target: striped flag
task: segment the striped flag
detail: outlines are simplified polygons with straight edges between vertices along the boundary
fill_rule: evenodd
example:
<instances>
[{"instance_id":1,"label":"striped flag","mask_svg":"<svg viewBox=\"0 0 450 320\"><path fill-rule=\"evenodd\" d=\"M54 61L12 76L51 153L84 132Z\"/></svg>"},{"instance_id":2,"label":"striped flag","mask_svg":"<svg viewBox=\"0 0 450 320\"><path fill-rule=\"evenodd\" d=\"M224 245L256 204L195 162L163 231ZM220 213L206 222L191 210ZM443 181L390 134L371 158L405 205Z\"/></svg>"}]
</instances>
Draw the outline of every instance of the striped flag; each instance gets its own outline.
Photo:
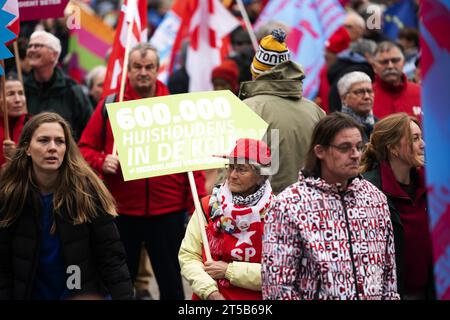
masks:
<instances>
[{"instance_id":1,"label":"striped flag","mask_svg":"<svg viewBox=\"0 0 450 320\"><path fill-rule=\"evenodd\" d=\"M264 9L256 22L255 29L276 17L276 21L279 21L291 28L286 40L287 45L291 52L291 59L301 64L304 69L306 77L303 84L303 95L308 98L312 99L317 95L320 77L320 71L325 62L324 58L325 44L327 39L343 24L345 12L341 4L336 0L271 0Z\"/></svg>"},{"instance_id":2,"label":"striped flag","mask_svg":"<svg viewBox=\"0 0 450 320\"><path fill-rule=\"evenodd\" d=\"M80 25L70 31L69 46L68 51L71 55L71 59L69 63L69 75L79 82L83 79L90 70L96 66L106 64L105 55L112 45L114 40L114 31L110 26L103 22L101 18L95 15L95 13L87 7L78 5L71 3L69 9L75 11L79 16Z\"/></svg>"}]
</instances>

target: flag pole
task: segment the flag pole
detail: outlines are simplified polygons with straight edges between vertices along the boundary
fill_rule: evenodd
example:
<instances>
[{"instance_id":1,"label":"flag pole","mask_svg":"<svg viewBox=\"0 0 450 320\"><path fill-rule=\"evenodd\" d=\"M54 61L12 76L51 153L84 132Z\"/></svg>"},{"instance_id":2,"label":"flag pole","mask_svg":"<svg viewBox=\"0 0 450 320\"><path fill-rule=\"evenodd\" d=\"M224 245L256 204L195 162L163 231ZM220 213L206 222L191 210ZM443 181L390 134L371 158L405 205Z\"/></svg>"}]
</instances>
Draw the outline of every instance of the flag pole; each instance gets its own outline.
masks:
<instances>
[{"instance_id":1,"label":"flag pole","mask_svg":"<svg viewBox=\"0 0 450 320\"><path fill-rule=\"evenodd\" d=\"M131 10L130 6L129 8L127 8L126 20L129 24L127 30L126 42L125 47L124 62L122 67L122 71L120 87L119 96L119 102L122 102L123 100L125 85L126 78L128 66L128 61L129 49L131 42L132 30L134 22L134 16L133 14L129 14L128 10ZM115 142L113 145L113 149L112 154L116 156L117 150L117 148ZM137 8L137 6L134 7Z\"/></svg>"},{"instance_id":2,"label":"flag pole","mask_svg":"<svg viewBox=\"0 0 450 320\"><path fill-rule=\"evenodd\" d=\"M133 25L133 21L132 20L129 24L127 31L127 35L126 42L124 60L122 71L121 80L120 92L119 97L119 102L122 102L123 100L125 86L125 82L127 73L128 63L128 59L129 47L131 43L131 38Z\"/></svg>"},{"instance_id":3,"label":"flag pole","mask_svg":"<svg viewBox=\"0 0 450 320\"><path fill-rule=\"evenodd\" d=\"M20 62L19 51L18 46L18 42L16 39L13 43L14 53L16 65L18 76L19 81L23 84L23 79L22 70Z\"/></svg>"},{"instance_id":4,"label":"flag pole","mask_svg":"<svg viewBox=\"0 0 450 320\"><path fill-rule=\"evenodd\" d=\"M191 191L194 202L195 208L195 213L197 216L198 223L200 228L203 245L204 250L207 261L213 261L210 250L209 244L206 233L205 229L204 216L202 207L199 199L195 182L194 176L192 170L187 172L188 175L190 186Z\"/></svg>"},{"instance_id":5,"label":"flag pole","mask_svg":"<svg viewBox=\"0 0 450 320\"><path fill-rule=\"evenodd\" d=\"M242 16L244 20L245 25L249 34L255 53L258 49L258 42L252 26L247 13L246 11L243 3L242 0L236 0L237 3Z\"/></svg>"},{"instance_id":6,"label":"flag pole","mask_svg":"<svg viewBox=\"0 0 450 320\"><path fill-rule=\"evenodd\" d=\"M3 109L4 129L4 140L10 140L9 132L9 128L8 111L6 100L6 83L5 72L4 60L1 60L0 64L3 70L3 74L1 77L1 90Z\"/></svg>"}]
</instances>

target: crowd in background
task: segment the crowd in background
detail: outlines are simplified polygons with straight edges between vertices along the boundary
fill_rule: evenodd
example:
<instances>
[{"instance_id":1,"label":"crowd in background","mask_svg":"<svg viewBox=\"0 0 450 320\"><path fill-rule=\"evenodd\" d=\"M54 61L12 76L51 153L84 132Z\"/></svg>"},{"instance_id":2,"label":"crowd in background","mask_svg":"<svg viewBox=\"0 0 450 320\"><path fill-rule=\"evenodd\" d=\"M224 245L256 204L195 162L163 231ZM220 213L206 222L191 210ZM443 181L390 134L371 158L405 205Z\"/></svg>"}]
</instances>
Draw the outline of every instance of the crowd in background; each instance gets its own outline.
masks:
<instances>
[{"instance_id":1,"label":"crowd in background","mask_svg":"<svg viewBox=\"0 0 450 320\"><path fill-rule=\"evenodd\" d=\"M9 255L12 240L14 280L5 278L6 267L0 265L0 298L67 298L67 291L55 285L46 288L45 282L61 280L62 273L50 279L42 271L59 270L65 262L52 260L50 252L63 252L73 263L82 264L89 275L82 282L91 290L82 293L101 292L100 298L149 298L147 282L139 286L148 253L159 288L161 299L184 299L181 275L191 283L195 298L206 299L320 299L343 297L350 299L430 299L434 297L430 235L427 226L426 190L424 184L424 145L421 132L422 112L420 94L420 50L418 29L404 27L395 39L388 38L381 29L367 29L368 6L376 6L378 15L395 1L359 1L341 1L347 9L344 24L327 40L317 97L312 101L302 96L302 81L308 75L298 63L289 60L275 65L256 57L259 50L281 56L290 51L285 42L290 28L274 20L255 31L259 45L257 53L243 24L230 34L232 53L208 75L215 90L229 89L280 134L277 146L270 140L257 142L257 154L265 153L267 161L249 151L252 142L242 142L247 153L226 155L230 162L228 169L196 172L195 178L200 198L210 195L203 203L208 234L215 263L206 262L195 216L184 226L194 209L186 175L180 174L123 182L117 155L112 154L113 136L104 108L105 101L117 101L117 95L101 97L106 66L96 66L80 84L67 75L69 34L64 18L22 23L18 43L24 82L18 81L13 62L7 63L6 106L9 111L9 137L2 136L3 147L0 159L7 184L0 186L0 197L3 223L0 227L8 230L15 218L14 205L7 195L20 185L10 170L24 170L27 183L15 200L22 202L20 222L22 239L14 238L15 232L0 233L0 254ZM380 220L357 218L380 227L378 237L352 239L362 246L379 246L371 254L366 280L356 277L356 264L341 264L319 259L314 240L305 229L313 227L311 223L293 223L286 214L301 218L308 204L298 198L308 190L314 190L332 208L340 198L344 206L358 210L365 197L372 197L373 207L380 210ZM167 86L157 79L158 53L151 45L141 44L131 50L124 101L188 92L189 77L184 66L186 43L179 53L179 68L170 75ZM56 173L77 169L77 174L63 181L83 194L97 190L93 198L65 201L56 183L50 187L33 175L47 170L38 164L42 160L56 166ZM58 128L47 134L57 147L61 138L67 146L61 153L75 157L74 163L60 165L56 146L55 158L40 160L29 152L37 131L54 123ZM116 0L86 1L105 22L115 28L120 10ZM99 217L88 209L88 217L75 216L75 221L94 221L94 227L79 234L64 223L71 204L77 213L82 208L102 208ZM149 37L171 7L172 1L148 1ZM357 278L355 295L353 285L343 281L344 294L339 296L329 277L338 277L341 267ZM31 257L23 232L29 237L39 237L48 250L40 257ZM246 0L244 5L253 24L268 1ZM268 175L260 170L270 164L270 152L279 151L280 163L277 173ZM29 231L26 224L40 223L46 227L42 235ZM32 272L31 266L37 267L36 284L26 283L23 277ZM250 226L239 226L243 213L252 212ZM222 1L230 11L240 17L235 1ZM89 231L95 234L98 246L83 242ZM83 250L101 256L100 262L79 255ZM51 211L57 209L62 212L62 221L53 221ZM283 256L280 251L290 249L308 254ZM20 256L30 257L30 266L21 267ZM53 239L55 224L61 231L59 240ZM40 212L41 222L34 221L31 212ZM36 206L34 191L41 195L41 205ZM93 183L82 184L83 175L91 177ZM97 187L103 183L92 175L103 180L108 190ZM378 286L374 294L367 281ZM23 167L8 164L23 160ZM6 292L14 281L14 293ZM249 256L238 255L238 247ZM98 289L99 280L107 289ZM79 159L82 154L89 168ZM81 153L70 149L79 146ZM298 276L290 280L289 272ZM123 244L117 245L119 234ZM118 215L115 223L109 218ZM243 157L244 164L235 163ZM306 243L297 242L303 236Z\"/></svg>"}]
</instances>

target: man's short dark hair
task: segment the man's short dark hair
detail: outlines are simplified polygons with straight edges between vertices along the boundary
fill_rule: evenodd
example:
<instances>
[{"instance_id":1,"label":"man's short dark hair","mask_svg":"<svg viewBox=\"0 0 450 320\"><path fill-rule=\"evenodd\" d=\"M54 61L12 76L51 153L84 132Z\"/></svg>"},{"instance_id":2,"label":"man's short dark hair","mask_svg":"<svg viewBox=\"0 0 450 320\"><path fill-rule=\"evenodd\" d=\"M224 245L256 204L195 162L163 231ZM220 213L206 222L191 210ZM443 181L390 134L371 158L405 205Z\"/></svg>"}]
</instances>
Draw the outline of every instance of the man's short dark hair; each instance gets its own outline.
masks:
<instances>
[{"instance_id":1,"label":"man's short dark hair","mask_svg":"<svg viewBox=\"0 0 450 320\"><path fill-rule=\"evenodd\" d=\"M404 57L404 53L402 48L397 44L391 41L384 41L380 43L379 43L374 53L375 58L379 53L380 53L392 50L394 48L398 49L402 55L403 59Z\"/></svg>"},{"instance_id":2,"label":"man's short dark hair","mask_svg":"<svg viewBox=\"0 0 450 320\"><path fill-rule=\"evenodd\" d=\"M404 28L400 30L398 34L398 39L405 39L408 41L412 41L416 47L419 47L419 34L417 29L415 28Z\"/></svg>"},{"instance_id":3,"label":"man's short dark hair","mask_svg":"<svg viewBox=\"0 0 450 320\"><path fill-rule=\"evenodd\" d=\"M129 57L131 57L132 53L136 51L139 51L141 55L141 57L145 57L148 51L152 51L155 53L157 61L157 69L159 69L160 65L160 59L158 51L155 47L148 43L139 43L130 50L128 58Z\"/></svg>"},{"instance_id":4,"label":"man's short dark hair","mask_svg":"<svg viewBox=\"0 0 450 320\"><path fill-rule=\"evenodd\" d=\"M362 138L364 135L364 128L354 119L348 115L341 112L334 112L324 117L315 125L312 136L311 143L308 150L305 161L304 172L306 176L321 177L321 161L317 157L314 151L315 145L329 146L335 137L341 130L355 128L359 130Z\"/></svg>"}]
</instances>

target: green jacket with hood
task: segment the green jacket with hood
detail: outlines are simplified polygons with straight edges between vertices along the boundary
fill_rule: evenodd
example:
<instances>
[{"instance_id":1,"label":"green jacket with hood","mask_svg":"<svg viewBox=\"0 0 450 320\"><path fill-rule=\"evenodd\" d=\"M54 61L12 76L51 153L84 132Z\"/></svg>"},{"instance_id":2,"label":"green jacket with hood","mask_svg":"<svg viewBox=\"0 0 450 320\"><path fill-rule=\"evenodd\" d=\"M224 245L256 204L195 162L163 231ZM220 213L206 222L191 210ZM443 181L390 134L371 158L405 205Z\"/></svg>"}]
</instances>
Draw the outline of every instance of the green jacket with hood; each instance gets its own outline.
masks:
<instances>
[{"instance_id":1,"label":"green jacket with hood","mask_svg":"<svg viewBox=\"0 0 450 320\"><path fill-rule=\"evenodd\" d=\"M305 76L301 66L291 61L286 61L263 73L254 81L245 82L241 84L239 96L250 108L269 124L268 130L266 135L267 141L271 148L272 156L272 172L271 183L274 193L277 194L293 183L297 182L299 172L303 165L310 142L314 126L326 114L321 108L311 101L302 96L302 81ZM277 148L274 138L271 134L273 128L279 130L279 144Z\"/></svg>"},{"instance_id":2,"label":"green jacket with hood","mask_svg":"<svg viewBox=\"0 0 450 320\"><path fill-rule=\"evenodd\" d=\"M24 79L24 83L28 112L33 115L46 111L50 112L54 112L60 115L69 122L72 128L74 138L77 142L84 128L89 120L92 113L93 109L89 100L82 90L81 86L66 75L59 67L55 67L54 72L49 82L41 84L36 81L32 72Z\"/></svg>"}]
</instances>

